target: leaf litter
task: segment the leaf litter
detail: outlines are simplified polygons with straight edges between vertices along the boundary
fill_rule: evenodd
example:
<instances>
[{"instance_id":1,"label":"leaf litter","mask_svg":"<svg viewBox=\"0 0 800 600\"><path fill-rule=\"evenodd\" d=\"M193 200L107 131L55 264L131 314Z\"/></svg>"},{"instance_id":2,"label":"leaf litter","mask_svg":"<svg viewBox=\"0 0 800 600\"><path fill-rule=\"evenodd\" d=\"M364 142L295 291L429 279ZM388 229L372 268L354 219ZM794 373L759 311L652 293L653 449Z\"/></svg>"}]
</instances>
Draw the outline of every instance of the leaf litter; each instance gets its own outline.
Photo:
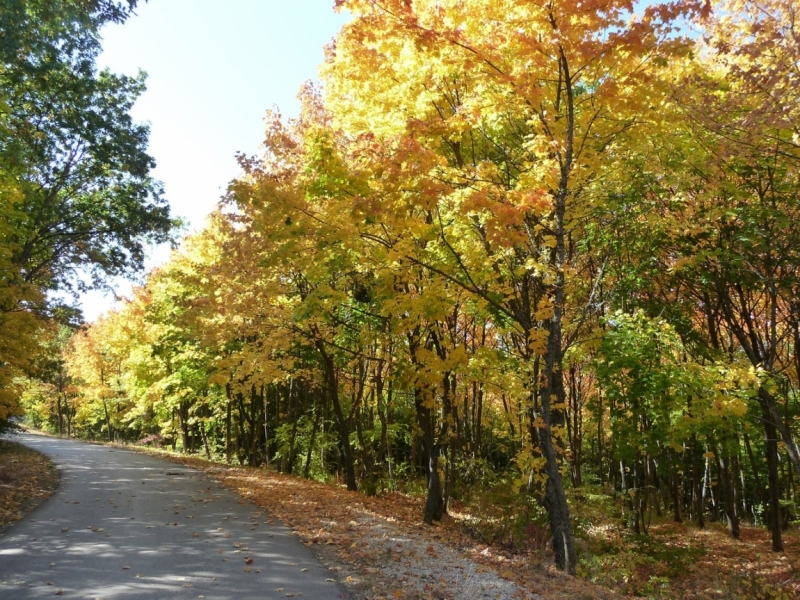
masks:
<instances>
[{"instance_id":1,"label":"leaf litter","mask_svg":"<svg viewBox=\"0 0 800 600\"><path fill-rule=\"evenodd\" d=\"M0 440L0 531L12 523L18 521L45 499L52 495L58 485L60 475L53 462L40 453L10 440Z\"/></svg>"}]
</instances>

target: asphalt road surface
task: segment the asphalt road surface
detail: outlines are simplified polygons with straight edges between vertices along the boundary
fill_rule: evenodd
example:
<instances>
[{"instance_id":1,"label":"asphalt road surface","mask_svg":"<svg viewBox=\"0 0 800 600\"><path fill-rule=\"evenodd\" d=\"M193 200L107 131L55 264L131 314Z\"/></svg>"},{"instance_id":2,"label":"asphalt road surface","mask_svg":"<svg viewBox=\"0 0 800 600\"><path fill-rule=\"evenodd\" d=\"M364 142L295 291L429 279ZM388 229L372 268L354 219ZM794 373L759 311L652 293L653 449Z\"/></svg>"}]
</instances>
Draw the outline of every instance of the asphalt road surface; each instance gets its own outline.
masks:
<instances>
[{"instance_id":1,"label":"asphalt road surface","mask_svg":"<svg viewBox=\"0 0 800 600\"><path fill-rule=\"evenodd\" d=\"M147 455L91 444L24 434L14 439L51 457L63 476L55 494L0 536L0 600L61 597L87 599L262 599L267 600L291 597L313 600L335 600L348 597L345 589L333 580L333 574L281 523L197 471Z\"/></svg>"}]
</instances>

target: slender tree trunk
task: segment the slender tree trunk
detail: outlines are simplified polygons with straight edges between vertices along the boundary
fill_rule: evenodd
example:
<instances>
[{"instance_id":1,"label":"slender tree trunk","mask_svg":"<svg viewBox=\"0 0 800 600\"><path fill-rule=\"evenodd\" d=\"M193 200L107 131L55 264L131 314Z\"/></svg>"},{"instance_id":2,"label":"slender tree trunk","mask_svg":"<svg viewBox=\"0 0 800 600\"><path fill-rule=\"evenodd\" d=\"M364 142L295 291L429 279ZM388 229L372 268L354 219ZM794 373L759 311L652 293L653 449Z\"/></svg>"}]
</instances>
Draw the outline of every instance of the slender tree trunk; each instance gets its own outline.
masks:
<instances>
[{"instance_id":1,"label":"slender tree trunk","mask_svg":"<svg viewBox=\"0 0 800 600\"><path fill-rule=\"evenodd\" d=\"M542 426L538 428L539 447L545 459L545 469L547 476L544 504L548 514L553 542L556 566L560 569L574 575L576 569L577 559L570 519L570 513L567 501L551 424L553 423L552 400L563 403L564 399L563 379L561 371L561 335L560 312L550 321L547 356L545 363L545 384L542 388L540 397Z\"/></svg>"},{"instance_id":2,"label":"slender tree trunk","mask_svg":"<svg viewBox=\"0 0 800 600\"><path fill-rule=\"evenodd\" d=\"M738 485L740 492L736 499L741 501L741 511L739 514L740 520L747 517L750 513L745 477L741 459L741 443L738 434L734 434L735 451L731 458L734 477L738 479Z\"/></svg>"},{"instance_id":3,"label":"slender tree trunk","mask_svg":"<svg viewBox=\"0 0 800 600\"><path fill-rule=\"evenodd\" d=\"M566 116L566 131L564 151L560 159L560 178L555 198L553 235L555 239L553 270L554 280L550 287L552 297L553 315L545 324L548 335L545 359L544 380L540 398L543 427L539 428L539 447L544 457L547 480L544 505L548 513L557 568L573 575L576 571L577 558L565 490L559 467L559 460L552 427L563 423L563 411L554 410L553 403L563 406L566 399L564 389L563 374L562 321L566 304L566 206L569 189L570 174L573 164L575 125L575 102L572 77L564 48L560 47L559 62L564 84Z\"/></svg>"},{"instance_id":4,"label":"slender tree trunk","mask_svg":"<svg viewBox=\"0 0 800 600\"><path fill-rule=\"evenodd\" d=\"M294 470L294 464L296 456L296 443L297 431L299 420L298 393L294 392L294 400L292 400L294 385L294 379L290 377L289 388L287 396L287 409L289 418L292 424L292 430L290 438L290 448L287 463L287 472L292 474Z\"/></svg>"},{"instance_id":5,"label":"slender tree trunk","mask_svg":"<svg viewBox=\"0 0 800 600\"><path fill-rule=\"evenodd\" d=\"M738 539L740 535L739 519L736 513L736 504L734 492L734 487L729 466L729 459L723 452L723 447L717 444L716 453L717 462L724 495L724 508L728 531L729 535L735 539Z\"/></svg>"},{"instance_id":6,"label":"slender tree trunk","mask_svg":"<svg viewBox=\"0 0 800 600\"><path fill-rule=\"evenodd\" d=\"M311 461L313 450L319 426L321 411L316 410L311 434L306 456L303 474L305 478L309 478Z\"/></svg>"},{"instance_id":7,"label":"slender tree trunk","mask_svg":"<svg viewBox=\"0 0 800 600\"><path fill-rule=\"evenodd\" d=\"M232 395L230 383L226 384L226 392L227 400L226 407L225 430L225 438L226 442L225 446L226 450L226 463L231 465L231 433L232 411Z\"/></svg>"},{"instance_id":8,"label":"slender tree trunk","mask_svg":"<svg viewBox=\"0 0 800 600\"><path fill-rule=\"evenodd\" d=\"M475 432L475 442L474 457L480 457L482 452L481 452L483 432L482 422L483 412L483 403L484 391L482 383L477 383L477 395L473 400L475 407L475 420L474 424Z\"/></svg>"},{"instance_id":9,"label":"slender tree trunk","mask_svg":"<svg viewBox=\"0 0 800 600\"><path fill-rule=\"evenodd\" d=\"M787 455L795 470L796 474L800 477L800 450L789 429L779 415L775 398L765 388L760 387L758 392L759 398L762 408L762 417L765 421L769 420L771 427L777 432L773 437L777 439L777 433L781 436Z\"/></svg>"},{"instance_id":10,"label":"slender tree trunk","mask_svg":"<svg viewBox=\"0 0 800 600\"><path fill-rule=\"evenodd\" d=\"M345 417L339 398L338 381L333 358L326 350L323 341L319 340L315 343L323 361L328 396L332 404L339 432L346 486L348 490L354 491L358 489L355 472L353 452L349 437L350 433L349 425Z\"/></svg>"},{"instance_id":11,"label":"slender tree trunk","mask_svg":"<svg viewBox=\"0 0 800 600\"><path fill-rule=\"evenodd\" d=\"M571 476L573 487L577 488L582 485L581 461L581 441L582 437L581 426L581 415L580 384L576 375L576 368L574 364L571 364L569 370L569 392L568 396L569 400L569 410L567 417L568 436L570 447Z\"/></svg>"},{"instance_id":12,"label":"slender tree trunk","mask_svg":"<svg viewBox=\"0 0 800 600\"><path fill-rule=\"evenodd\" d=\"M424 454L427 478L427 493L423 519L425 523L430 524L441 519L444 513L444 505L442 485L438 469L439 448L435 439L435 425L433 411L426 406L425 399L421 389L415 388L414 392L415 408L418 424L422 433L422 440L425 452Z\"/></svg>"},{"instance_id":13,"label":"slender tree trunk","mask_svg":"<svg viewBox=\"0 0 800 600\"><path fill-rule=\"evenodd\" d=\"M205 422L201 422L199 425L202 440L204 447L205 453L208 460L211 460L211 455L206 431L205 430Z\"/></svg>"},{"instance_id":14,"label":"slender tree trunk","mask_svg":"<svg viewBox=\"0 0 800 600\"><path fill-rule=\"evenodd\" d=\"M249 418L250 426L250 432L251 436L248 457L248 464L255 467L258 463L258 459L257 454L259 438L258 415L259 402L257 402L257 394L255 384L252 384L250 394L250 409L251 409Z\"/></svg>"},{"instance_id":15,"label":"slender tree trunk","mask_svg":"<svg viewBox=\"0 0 800 600\"><path fill-rule=\"evenodd\" d=\"M683 521L681 514L681 508L680 477L677 473L671 476L671 486L673 510L673 522L682 523Z\"/></svg>"},{"instance_id":16,"label":"slender tree trunk","mask_svg":"<svg viewBox=\"0 0 800 600\"><path fill-rule=\"evenodd\" d=\"M59 436L63 435L64 425L63 427L62 406L62 398L60 390L56 396L57 406L57 410L58 432Z\"/></svg>"},{"instance_id":17,"label":"slender tree trunk","mask_svg":"<svg viewBox=\"0 0 800 600\"><path fill-rule=\"evenodd\" d=\"M598 389L597 398L597 467L600 479L601 486L605 484L605 474L603 460L603 416L602 391Z\"/></svg>"},{"instance_id":18,"label":"slender tree trunk","mask_svg":"<svg viewBox=\"0 0 800 600\"><path fill-rule=\"evenodd\" d=\"M65 402L65 409L67 432L67 437L71 437L71 427L73 415L72 409L67 398L63 401Z\"/></svg>"},{"instance_id":19,"label":"slender tree trunk","mask_svg":"<svg viewBox=\"0 0 800 600\"><path fill-rule=\"evenodd\" d=\"M766 507L766 522L769 523L769 500L767 496L765 487L762 484L759 472L759 466L756 461L752 448L748 434L744 432L743 437L751 468L756 485L757 496ZM753 515L755 520L756 515L754 511ZM755 506L756 502L752 504Z\"/></svg>"},{"instance_id":20,"label":"slender tree trunk","mask_svg":"<svg viewBox=\"0 0 800 600\"><path fill-rule=\"evenodd\" d=\"M108 441L113 443L113 430L112 425L110 420L110 416L109 412L105 398L103 398L103 403L104 413L106 418Z\"/></svg>"},{"instance_id":21,"label":"slender tree trunk","mask_svg":"<svg viewBox=\"0 0 800 600\"><path fill-rule=\"evenodd\" d=\"M772 534L772 550L776 552L783 552L783 547L781 527L780 487L778 469L778 447L777 432L768 410L762 403L762 415L765 432L765 444L768 472L769 523Z\"/></svg>"},{"instance_id":22,"label":"slender tree trunk","mask_svg":"<svg viewBox=\"0 0 800 600\"><path fill-rule=\"evenodd\" d=\"M700 489L699 465L700 461L698 443L696 434L692 434L692 451L691 455L692 465L692 493L695 516L695 522L698 528L705 528L704 509L704 501L703 494Z\"/></svg>"},{"instance_id":23,"label":"slender tree trunk","mask_svg":"<svg viewBox=\"0 0 800 600\"><path fill-rule=\"evenodd\" d=\"M269 422L268 424L269 416L269 386L261 385L261 397L264 401L264 464L269 466Z\"/></svg>"},{"instance_id":24,"label":"slender tree trunk","mask_svg":"<svg viewBox=\"0 0 800 600\"><path fill-rule=\"evenodd\" d=\"M702 498L705 505L705 499L707 495L710 496L712 508L710 512L710 518L711 522L716 522L719 514L717 498L714 492L714 488L712 485L712 479L711 466L709 458L705 458L704 463L704 474L702 494Z\"/></svg>"}]
</instances>

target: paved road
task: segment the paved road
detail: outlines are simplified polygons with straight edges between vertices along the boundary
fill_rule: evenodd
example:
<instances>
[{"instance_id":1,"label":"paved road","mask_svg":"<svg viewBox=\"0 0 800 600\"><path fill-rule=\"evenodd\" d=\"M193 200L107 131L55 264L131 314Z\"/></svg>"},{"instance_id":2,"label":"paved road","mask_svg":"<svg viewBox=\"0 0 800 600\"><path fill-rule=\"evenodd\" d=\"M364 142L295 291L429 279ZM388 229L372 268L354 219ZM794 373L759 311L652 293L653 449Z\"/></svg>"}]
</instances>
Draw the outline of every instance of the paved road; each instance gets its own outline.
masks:
<instances>
[{"instance_id":1,"label":"paved road","mask_svg":"<svg viewBox=\"0 0 800 600\"><path fill-rule=\"evenodd\" d=\"M333 576L286 527L199 472L149 456L91 444L24 434L15 439L51 457L63 475L57 493L0 536L0 598L7 600L40 598L121 599L273 599L293 597L315 600L347 598L344 588L328 579Z\"/></svg>"}]
</instances>

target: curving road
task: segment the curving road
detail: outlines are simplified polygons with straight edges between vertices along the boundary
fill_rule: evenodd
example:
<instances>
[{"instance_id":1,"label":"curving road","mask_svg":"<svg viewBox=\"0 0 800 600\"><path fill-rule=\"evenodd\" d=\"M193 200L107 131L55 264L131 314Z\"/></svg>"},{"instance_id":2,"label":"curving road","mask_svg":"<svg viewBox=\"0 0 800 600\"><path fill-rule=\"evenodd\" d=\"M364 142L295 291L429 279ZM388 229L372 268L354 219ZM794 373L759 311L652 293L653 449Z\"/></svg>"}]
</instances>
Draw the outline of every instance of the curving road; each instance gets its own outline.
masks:
<instances>
[{"instance_id":1,"label":"curving road","mask_svg":"<svg viewBox=\"0 0 800 600\"><path fill-rule=\"evenodd\" d=\"M7 600L60 597L94 600L131 599L273 599L293 597L317 600L345 599L348 595L310 550L301 544L288 528L197 471L146 455L92 444L25 434L14 439L51 457L63 476L57 492L21 521L0 534L0 598Z\"/></svg>"}]
</instances>

